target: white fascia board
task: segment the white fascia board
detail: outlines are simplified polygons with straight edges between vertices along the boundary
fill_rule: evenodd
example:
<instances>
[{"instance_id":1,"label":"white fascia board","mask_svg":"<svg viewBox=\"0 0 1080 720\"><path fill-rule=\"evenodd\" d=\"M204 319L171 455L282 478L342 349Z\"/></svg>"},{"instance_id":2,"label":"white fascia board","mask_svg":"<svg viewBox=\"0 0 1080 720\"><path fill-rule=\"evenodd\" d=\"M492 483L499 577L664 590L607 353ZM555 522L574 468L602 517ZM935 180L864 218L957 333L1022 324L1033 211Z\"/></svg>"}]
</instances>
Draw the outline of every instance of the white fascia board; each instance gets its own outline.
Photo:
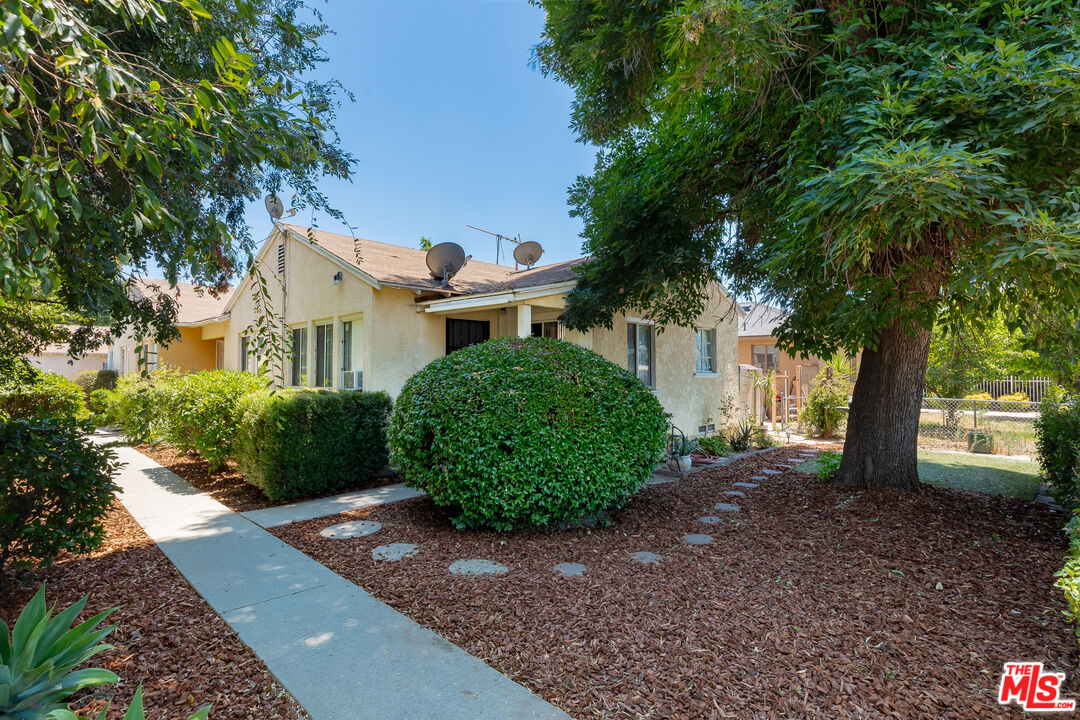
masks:
<instances>
[{"instance_id":1,"label":"white fascia board","mask_svg":"<svg viewBox=\"0 0 1080 720\"><path fill-rule=\"evenodd\" d=\"M270 232L253 260L252 268L258 267L262 262L270 247L273 243L270 241L278 235L284 235L284 231L275 224L274 229ZM224 309L224 314L229 314L232 308L248 285L253 275L250 270L245 272L240 284L233 293L226 305Z\"/></svg>"},{"instance_id":2,"label":"white fascia board","mask_svg":"<svg viewBox=\"0 0 1080 720\"><path fill-rule=\"evenodd\" d=\"M466 309L476 309L488 307L496 307L567 292L575 286L575 281L567 281L537 287L491 293L469 295L452 299L426 301L418 304L418 312L422 307L425 312L448 312Z\"/></svg>"}]
</instances>

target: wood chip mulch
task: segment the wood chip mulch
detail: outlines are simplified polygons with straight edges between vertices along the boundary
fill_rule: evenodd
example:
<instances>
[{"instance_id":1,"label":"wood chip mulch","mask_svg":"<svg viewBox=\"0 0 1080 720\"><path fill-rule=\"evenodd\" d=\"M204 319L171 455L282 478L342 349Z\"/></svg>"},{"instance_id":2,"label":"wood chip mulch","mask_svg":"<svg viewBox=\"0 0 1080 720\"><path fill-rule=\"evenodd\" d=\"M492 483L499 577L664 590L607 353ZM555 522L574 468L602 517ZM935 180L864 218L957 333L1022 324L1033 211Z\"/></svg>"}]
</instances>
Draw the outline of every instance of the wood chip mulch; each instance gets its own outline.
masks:
<instances>
[{"instance_id":1,"label":"wood chip mulch","mask_svg":"<svg viewBox=\"0 0 1080 720\"><path fill-rule=\"evenodd\" d=\"M208 703L212 720L306 719L308 715L276 681L265 666L185 580L124 508L117 503L106 519L108 538L101 548L89 555L67 556L43 572L14 578L9 592L0 595L0 615L10 626L43 580L47 582L47 601L64 608L87 593L91 596L81 620L108 608L120 606L108 621L120 625L106 640L116 648L98 655L85 666L108 668L121 678L119 684L89 690L75 697L72 710L92 717L112 698L109 720L120 720L139 682L143 683L146 717L154 719L180 720Z\"/></svg>"},{"instance_id":2,"label":"wood chip mulch","mask_svg":"<svg viewBox=\"0 0 1080 720\"><path fill-rule=\"evenodd\" d=\"M868 492L821 484L813 476L791 470L765 480L744 499L724 496L723 491L778 462L795 459L796 448L784 448L641 491L607 528L505 534L455 531L428 499L420 498L277 528L275 534L578 718L950 718L1021 717L1019 707L999 707L995 696L1005 660L1043 661L1049 670L1066 672L1066 693L1076 696L1078 648L1052 575L1063 563L1062 515L1019 500L932 487L914 493ZM348 541L321 538L320 528L359 517L383 523L381 532ZM446 572L451 561L482 557L508 565L510 573L500 577L458 577ZM419 554L395 563L372 561L371 549L395 541L419 544ZM584 576L564 579L551 570L560 561L587 565ZM716 539L712 545L692 546L681 541L686 533L708 533ZM659 565L641 565L630 560L637 550L662 554ZM739 504L741 513L715 512L717 501ZM724 515L721 526L699 523L703 515Z\"/></svg>"},{"instance_id":3,"label":"wood chip mulch","mask_svg":"<svg viewBox=\"0 0 1080 720\"><path fill-rule=\"evenodd\" d=\"M246 482L232 460L226 460L225 467L210 473L208 464L196 453L182 454L175 447L164 444L154 446L142 444L133 447L157 462L235 512L245 512L296 502L292 500L270 501L257 487ZM303 499L313 499L351 491L373 488L401 482L397 476L389 475L358 480L355 486Z\"/></svg>"}]
</instances>

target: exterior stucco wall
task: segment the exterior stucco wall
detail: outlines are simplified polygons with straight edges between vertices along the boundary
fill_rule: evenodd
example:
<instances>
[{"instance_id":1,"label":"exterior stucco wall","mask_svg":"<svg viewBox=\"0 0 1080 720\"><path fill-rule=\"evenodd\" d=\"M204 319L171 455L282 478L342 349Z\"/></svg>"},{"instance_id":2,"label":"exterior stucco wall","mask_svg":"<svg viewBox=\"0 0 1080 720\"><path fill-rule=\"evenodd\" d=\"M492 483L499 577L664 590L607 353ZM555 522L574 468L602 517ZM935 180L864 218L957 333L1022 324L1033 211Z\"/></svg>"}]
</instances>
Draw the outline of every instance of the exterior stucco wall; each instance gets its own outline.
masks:
<instances>
[{"instance_id":1,"label":"exterior stucco wall","mask_svg":"<svg viewBox=\"0 0 1080 720\"><path fill-rule=\"evenodd\" d=\"M190 372L215 369L216 353L216 347L214 341L207 341L202 339L202 329L195 327L181 327L180 332L180 339L172 342L167 346L160 346L158 350L158 367L167 364Z\"/></svg>"},{"instance_id":2,"label":"exterior stucco wall","mask_svg":"<svg viewBox=\"0 0 1080 720\"><path fill-rule=\"evenodd\" d=\"M57 373L72 380L78 372L88 370L96 371L105 368L107 355L103 353L91 353L74 360L69 365L70 356L60 353L44 353L37 356L27 356L27 360L34 366L42 370Z\"/></svg>"}]
</instances>

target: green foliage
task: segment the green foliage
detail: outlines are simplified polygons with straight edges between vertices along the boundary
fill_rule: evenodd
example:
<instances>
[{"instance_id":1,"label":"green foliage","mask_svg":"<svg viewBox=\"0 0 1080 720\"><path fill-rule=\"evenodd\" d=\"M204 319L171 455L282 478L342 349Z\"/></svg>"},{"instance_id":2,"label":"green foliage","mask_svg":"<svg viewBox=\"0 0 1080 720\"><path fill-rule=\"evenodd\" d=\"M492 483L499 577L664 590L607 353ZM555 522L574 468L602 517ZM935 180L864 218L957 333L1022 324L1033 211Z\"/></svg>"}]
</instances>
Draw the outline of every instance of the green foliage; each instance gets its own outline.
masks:
<instances>
[{"instance_id":1,"label":"green foliage","mask_svg":"<svg viewBox=\"0 0 1080 720\"><path fill-rule=\"evenodd\" d=\"M1080 641L1080 511L1075 511L1065 530L1070 542L1065 563L1062 569L1055 574L1056 579L1055 586L1063 591L1067 607L1064 613L1069 622L1076 624L1075 634Z\"/></svg>"},{"instance_id":2,"label":"green foliage","mask_svg":"<svg viewBox=\"0 0 1080 720\"><path fill-rule=\"evenodd\" d=\"M89 416L82 389L72 381L56 373L44 371L36 371L29 381L19 380L0 386L0 411L7 413L10 417L20 419L38 418L50 416L67 417L81 420Z\"/></svg>"},{"instance_id":3,"label":"green foliage","mask_svg":"<svg viewBox=\"0 0 1080 720\"><path fill-rule=\"evenodd\" d=\"M87 408L96 416L104 416L108 414L111 408L115 403L118 396L115 390L111 390L104 388L101 388L91 391L87 399Z\"/></svg>"},{"instance_id":4,"label":"green foliage","mask_svg":"<svg viewBox=\"0 0 1080 720\"><path fill-rule=\"evenodd\" d=\"M473 345L432 362L405 382L389 425L392 461L412 486L424 489L435 503L451 510L456 527L489 527L504 530L520 526L555 526L622 505L648 480L663 455L667 437L667 422L657 399L637 378L587 349L556 340L535 338L500 338Z\"/></svg>"},{"instance_id":5,"label":"green foliage","mask_svg":"<svg viewBox=\"0 0 1080 720\"><path fill-rule=\"evenodd\" d=\"M241 421L234 449L234 456L246 481L258 487L272 500L299 499L355 486L383 468L387 462L386 426L391 407L390 397L384 392L289 390L269 392L264 390L246 395L240 402Z\"/></svg>"},{"instance_id":6,"label":"green foliage","mask_svg":"<svg viewBox=\"0 0 1080 720\"><path fill-rule=\"evenodd\" d=\"M673 456L689 456L698 451L699 445L698 439L689 437L681 435L670 443L670 454Z\"/></svg>"},{"instance_id":7,"label":"green foliage","mask_svg":"<svg viewBox=\"0 0 1080 720\"><path fill-rule=\"evenodd\" d=\"M162 402L156 407L156 412L161 419L165 440L173 444L184 454L194 450L207 462L211 472L221 467L232 451L239 429L241 416L240 401L244 395L264 388L267 382L250 373L231 370L213 370L192 373L176 378L163 392Z\"/></svg>"},{"instance_id":8,"label":"green foliage","mask_svg":"<svg viewBox=\"0 0 1080 720\"><path fill-rule=\"evenodd\" d=\"M8 562L49 564L62 551L77 553L90 551L100 545L104 537L102 519L110 507L116 489L111 478L118 468L113 451L97 446L84 436L91 428L66 417L53 417L25 420L7 418L0 412L0 466L3 470L4 482L0 483L0 589L4 588L4 567Z\"/></svg>"},{"instance_id":9,"label":"green foliage","mask_svg":"<svg viewBox=\"0 0 1080 720\"><path fill-rule=\"evenodd\" d=\"M734 452L744 452L753 448L755 443L755 438L758 434L759 428L752 420L748 419L732 426L727 432L727 441Z\"/></svg>"},{"instance_id":10,"label":"green foliage","mask_svg":"<svg viewBox=\"0 0 1080 720\"><path fill-rule=\"evenodd\" d=\"M118 375L117 371L109 369L103 369L101 370L88 370L77 373L74 381L84 392L88 398L94 390L105 389L111 390L115 389L118 379Z\"/></svg>"},{"instance_id":11,"label":"green foliage","mask_svg":"<svg viewBox=\"0 0 1080 720\"><path fill-rule=\"evenodd\" d=\"M85 689L116 683L120 679L113 672L99 668L74 669L99 653L114 647L100 642L118 626L99 627L115 608L97 614L81 622L77 620L88 600L86 596L53 616L53 608L46 607L44 584L20 613L12 630L0 621L0 717L16 720L87 720L71 712L64 700ZM122 720L144 720L141 684ZM189 716L187 720L206 720L208 706ZM107 703L94 720L105 720L111 703Z\"/></svg>"},{"instance_id":12,"label":"green foliage","mask_svg":"<svg viewBox=\"0 0 1080 720\"><path fill-rule=\"evenodd\" d=\"M263 193L287 189L292 205L340 217L318 187L323 176L347 177L355 160L338 148L333 123L339 105L340 85L330 79L305 77L327 59L317 44L329 30L316 9L294 0L87 0L83 2L25 1L7 4L6 25L0 36L0 125L0 305L36 294L55 298L61 308L111 319L117 332L130 323L136 336L152 336L160 342L176 338L174 303L129 297L125 280L155 264L172 282L185 275L198 284L219 289L249 263L254 246L243 210Z\"/></svg>"},{"instance_id":13,"label":"green foliage","mask_svg":"<svg viewBox=\"0 0 1080 720\"><path fill-rule=\"evenodd\" d=\"M1067 402L1059 389L1053 387L1046 395L1040 405L1039 417L1035 420L1036 445L1039 463L1043 475L1059 502L1066 503L1080 500L1080 488L1077 477L1080 472L1080 404L1075 401Z\"/></svg>"},{"instance_id":14,"label":"green foliage","mask_svg":"<svg viewBox=\"0 0 1080 720\"><path fill-rule=\"evenodd\" d=\"M845 369L839 362L826 365L810 383L810 387L801 418L817 435L831 436L840 429L846 419L846 412L843 408L847 406L852 392L850 372L845 373Z\"/></svg>"},{"instance_id":15,"label":"green foliage","mask_svg":"<svg viewBox=\"0 0 1080 720\"><path fill-rule=\"evenodd\" d=\"M102 612L76 625L76 621L87 602L87 596L53 616L53 609L46 605L44 584L23 609L10 632L6 624L0 619L0 717L22 720L37 720L46 717L65 717L62 713L69 712L63 701L83 689L116 683L119 678L113 673L101 668L74 669L93 656L113 647L100 642L117 626L99 627L113 610Z\"/></svg>"},{"instance_id":16,"label":"green foliage","mask_svg":"<svg viewBox=\"0 0 1080 720\"><path fill-rule=\"evenodd\" d=\"M817 476L821 482L829 482L833 480L838 472L842 461L842 453L825 451L821 453L817 461L818 465Z\"/></svg>"},{"instance_id":17,"label":"green foliage","mask_svg":"<svg viewBox=\"0 0 1080 720\"><path fill-rule=\"evenodd\" d=\"M1009 331L1002 313L998 313L990 319L965 319L953 326L943 323L936 324L932 333L925 385L927 392L942 398L961 398L972 392L980 380L1025 373L1027 367L1035 359L1035 352L1023 350L1023 337L1019 331Z\"/></svg>"},{"instance_id":18,"label":"green foliage","mask_svg":"<svg viewBox=\"0 0 1080 720\"><path fill-rule=\"evenodd\" d=\"M716 435L706 436L697 439L702 450L712 456L719 457L724 457L730 455L733 450L731 446L728 442L720 433Z\"/></svg>"},{"instance_id":19,"label":"green foliage","mask_svg":"<svg viewBox=\"0 0 1080 720\"><path fill-rule=\"evenodd\" d=\"M121 426L125 434L133 443L157 443L163 439L165 431L163 412L168 400L170 386L182 376L179 370L170 366L164 366L155 371L144 375L140 373L130 373L117 380L115 403L110 409L110 413Z\"/></svg>"}]
</instances>

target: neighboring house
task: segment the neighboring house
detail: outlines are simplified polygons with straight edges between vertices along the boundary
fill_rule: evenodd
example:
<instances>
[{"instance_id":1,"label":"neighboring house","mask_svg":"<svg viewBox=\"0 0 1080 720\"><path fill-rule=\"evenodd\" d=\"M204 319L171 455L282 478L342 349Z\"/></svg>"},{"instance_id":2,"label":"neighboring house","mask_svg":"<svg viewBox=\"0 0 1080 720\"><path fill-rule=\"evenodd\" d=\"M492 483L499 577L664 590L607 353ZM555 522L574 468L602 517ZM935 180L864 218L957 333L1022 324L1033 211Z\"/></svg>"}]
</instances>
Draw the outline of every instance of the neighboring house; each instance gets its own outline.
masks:
<instances>
[{"instance_id":1,"label":"neighboring house","mask_svg":"<svg viewBox=\"0 0 1080 720\"><path fill-rule=\"evenodd\" d=\"M162 280L138 279L131 284L130 291L135 297L151 297L166 293L175 301L177 308L177 324L181 339L161 348L151 340L145 341L128 333L114 340L108 347L107 367L123 375L140 371L140 356L148 370L152 370L165 363L189 371L226 368L224 360L223 324L227 318L223 315L225 306L232 294L227 292L215 297L206 290L197 288L189 283L179 283L172 287Z\"/></svg>"},{"instance_id":2,"label":"neighboring house","mask_svg":"<svg viewBox=\"0 0 1080 720\"><path fill-rule=\"evenodd\" d=\"M697 328L658 328L647 318L617 315L610 330L599 328L585 333L569 330L559 323L567 294L576 282L575 268L582 259L519 270L472 260L446 285L429 274L424 251L279 223L255 258L275 316L283 319L295 347L289 366L268 368L280 385L386 391L395 396L411 375L438 357L490 337L521 336L555 337L587 347L637 374L650 387L681 429L691 434L710 423L720 423L719 410L725 396L738 397L737 322L742 313L719 285L711 286L707 309L698 319ZM185 290L181 288L179 301L190 328L199 328L197 343L220 342L216 366L253 371L261 364L252 329L261 312L253 274L249 274L221 308L210 308L198 322L185 307ZM165 347L158 351L159 362L166 362ZM169 360L184 369L199 369Z\"/></svg>"},{"instance_id":3,"label":"neighboring house","mask_svg":"<svg viewBox=\"0 0 1080 720\"><path fill-rule=\"evenodd\" d=\"M738 362L742 365L751 365L762 371L772 371L787 376L787 391L792 396L806 397L810 382L825 364L825 360L813 355L800 355L796 357L777 349L775 330L785 319L787 315L783 310L760 303L742 303L741 307L745 314L739 322L738 341Z\"/></svg>"},{"instance_id":4,"label":"neighboring house","mask_svg":"<svg viewBox=\"0 0 1080 720\"><path fill-rule=\"evenodd\" d=\"M98 371L107 367L107 348L103 346L93 349L74 359L69 356L69 347L67 343L60 343L47 346L40 354L26 356L26 360L32 365L40 369L57 373L66 377L72 379L80 372L88 370Z\"/></svg>"}]
</instances>

